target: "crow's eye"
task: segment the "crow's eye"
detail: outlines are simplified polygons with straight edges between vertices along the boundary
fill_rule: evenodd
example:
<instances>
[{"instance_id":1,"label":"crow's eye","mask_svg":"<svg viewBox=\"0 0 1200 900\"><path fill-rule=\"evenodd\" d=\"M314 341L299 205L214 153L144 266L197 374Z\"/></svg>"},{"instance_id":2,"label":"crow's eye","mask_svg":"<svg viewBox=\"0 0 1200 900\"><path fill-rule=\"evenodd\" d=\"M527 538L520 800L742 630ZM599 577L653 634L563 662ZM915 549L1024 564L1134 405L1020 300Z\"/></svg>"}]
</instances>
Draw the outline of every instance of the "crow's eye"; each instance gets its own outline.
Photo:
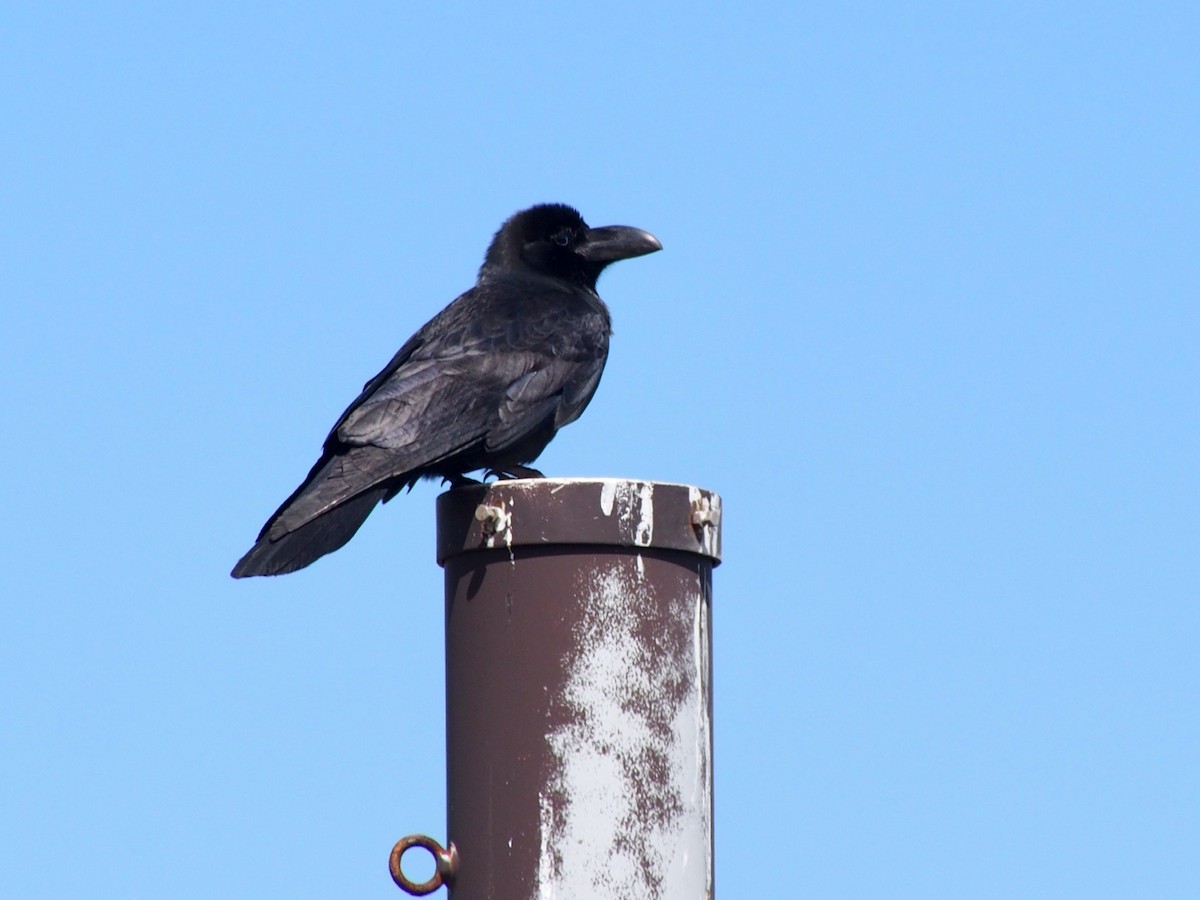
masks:
<instances>
[{"instance_id":1,"label":"crow's eye","mask_svg":"<svg viewBox=\"0 0 1200 900\"><path fill-rule=\"evenodd\" d=\"M571 234L567 231L560 231L551 238L553 242L560 247L564 247L568 246L571 240Z\"/></svg>"}]
</instances>

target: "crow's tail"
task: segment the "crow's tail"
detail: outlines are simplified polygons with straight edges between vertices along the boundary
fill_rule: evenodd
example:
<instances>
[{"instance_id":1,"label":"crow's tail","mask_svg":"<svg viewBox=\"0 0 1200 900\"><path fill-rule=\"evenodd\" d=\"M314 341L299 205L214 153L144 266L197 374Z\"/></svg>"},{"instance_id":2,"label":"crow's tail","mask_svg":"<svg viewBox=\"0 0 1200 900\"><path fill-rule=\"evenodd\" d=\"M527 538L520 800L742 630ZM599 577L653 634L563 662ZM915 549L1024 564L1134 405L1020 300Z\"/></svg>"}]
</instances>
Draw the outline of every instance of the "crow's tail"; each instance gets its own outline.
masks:
<instances>
[{"instance_id":1,"label":"crow's tail","mask_svg":"<svg viewBox=\"0 0 1200 900\"><path fill-rule=\"evenodd\" d=\"M275 575L289 573L309 565L322 556L340 548L354 535L372 510L388 493L387 487L377 487L354 496L295 529L272 540L266 527L254 546L239 561L230 574L235 578L262 575Z\"/></svg>"}]
</instances>

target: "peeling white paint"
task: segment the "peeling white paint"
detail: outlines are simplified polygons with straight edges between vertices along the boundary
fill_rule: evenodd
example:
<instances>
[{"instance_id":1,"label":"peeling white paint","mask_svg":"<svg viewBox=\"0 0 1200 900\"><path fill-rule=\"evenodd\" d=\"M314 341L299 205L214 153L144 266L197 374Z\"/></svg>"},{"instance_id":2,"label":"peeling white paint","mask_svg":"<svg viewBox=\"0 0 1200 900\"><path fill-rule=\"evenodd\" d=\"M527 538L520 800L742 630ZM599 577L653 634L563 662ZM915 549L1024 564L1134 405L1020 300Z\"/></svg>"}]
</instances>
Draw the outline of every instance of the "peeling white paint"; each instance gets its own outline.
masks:
<instances>
[{"instance_id":1,"label":"peeling white paint","mask_svg":"<svg viewBox=\"0 0 1200 900\"><path fill-rule=\"evenodd\" d=\"M646 900L698 900L711 892L711 795L710 728L707 697L708 657L707 609L701 590L662 607L674 619L659 630L646 628L645 610L655 608L641 557L618 559L583 590L587 611L576 634L574 653L565 662L569 675L561 697L554 699L569 712L546 738L557 766L539 798L541 837L537 897L541 900L640 898Z\"/></svg>"},{"instance_id":2,"label":"peeling white paint","mask_svg":"<svg viewBox=\"0 0 1200 900\"><path fill-rule=\"evenodd\" d=\"M634 544L638 546L649 546L653 540L654 518L653 498L654 486L652 482L633 483L639 500L637 513L638 520L634 536Z\"/></svg>"},{"instance_id":3,"label":"peeling white paint","mask_svg":"<svg viewBox=\"0 0 1200 900\"><path fill-rule=\"evenodd\" d=\"M601 479L600 509L606 517L612 516L615 510L632 544L636 546L650 546L653 540L654 524L654 483L619 479Z\"/></svg>"},{"instance_id":4,"label":"peeling white paint","mask_svg":"<svg viewBox=\"0 0 1200 900\"><path fill-rule=\"evenodd\" d=\"M508 512L506 524L504 531L504 542L509 556L510 564L515 566L515 554L513 548L514 537L513 516L513 512L516 506L516 501L514 497L511 501L511 508Z\"/></svg>"},{"instance_id":5,"label":"peeling white paint","mask_svg":"<svg viewBox=\"0 0 1200 900\"><path fill-rule=\"evenodd\" d=\"M617 489L619 482L615 479L604 479L602 482L600 501L601 509L606 517L611 516Z\"/></svg>"}]
</instances>

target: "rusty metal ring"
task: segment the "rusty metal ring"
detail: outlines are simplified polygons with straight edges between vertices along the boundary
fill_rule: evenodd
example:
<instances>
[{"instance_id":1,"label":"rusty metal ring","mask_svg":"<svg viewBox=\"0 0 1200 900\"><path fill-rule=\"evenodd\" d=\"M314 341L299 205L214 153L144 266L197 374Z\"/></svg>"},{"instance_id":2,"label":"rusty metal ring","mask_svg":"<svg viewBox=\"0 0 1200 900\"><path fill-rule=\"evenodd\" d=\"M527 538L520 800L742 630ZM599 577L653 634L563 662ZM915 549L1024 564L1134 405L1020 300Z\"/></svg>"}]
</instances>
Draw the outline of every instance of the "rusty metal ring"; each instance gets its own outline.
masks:
<instances>
[{"instance_id":1,"label":"rusty metal ring","mask_svg":"<svg viewBox=\"0 0 1200 900\"><path fill-rule=\"evenodd\" d=\"M425 835L409 835L398 841L391 851L389 862L390 874L394 881L401 889L414 896L421 896L429 894L444 885L448 886L452 883L458 864L457 850L452 841L448 849L444 848L434 839ZM402 856L411 847L420 847L428 851L434 859L436 869L434 875L425 882L414 883L405 876L402 870Z\"/></svg>"}]
</instances>

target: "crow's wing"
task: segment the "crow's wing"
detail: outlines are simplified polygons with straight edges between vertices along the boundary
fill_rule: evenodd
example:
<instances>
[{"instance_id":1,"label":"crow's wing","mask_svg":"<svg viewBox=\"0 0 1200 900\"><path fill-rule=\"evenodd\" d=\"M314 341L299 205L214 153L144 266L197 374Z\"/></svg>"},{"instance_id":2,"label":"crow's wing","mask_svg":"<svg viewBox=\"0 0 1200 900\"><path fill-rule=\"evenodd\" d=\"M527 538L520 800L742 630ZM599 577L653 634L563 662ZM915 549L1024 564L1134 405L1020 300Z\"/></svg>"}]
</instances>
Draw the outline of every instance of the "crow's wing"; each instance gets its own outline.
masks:
<instances>
[{"instance_id":1,"label":"crow's wing","mask_svg":"<svg viewBox=\"0 0 1200 900\"><path fill-rule=\"evenodd\" d=\"M499 455L551 421L554 429L577 418L590 399L602 374L607 348L607 322L586 322L553 310L551 314L518 321L501 320L491 333L477 326L419 343L377 376L341 418L326 443L326 455L268 527L272 539L295 530L355 495L391 480L414 480L423 471L477 446Z\"/></svg>"}]
</instances>

